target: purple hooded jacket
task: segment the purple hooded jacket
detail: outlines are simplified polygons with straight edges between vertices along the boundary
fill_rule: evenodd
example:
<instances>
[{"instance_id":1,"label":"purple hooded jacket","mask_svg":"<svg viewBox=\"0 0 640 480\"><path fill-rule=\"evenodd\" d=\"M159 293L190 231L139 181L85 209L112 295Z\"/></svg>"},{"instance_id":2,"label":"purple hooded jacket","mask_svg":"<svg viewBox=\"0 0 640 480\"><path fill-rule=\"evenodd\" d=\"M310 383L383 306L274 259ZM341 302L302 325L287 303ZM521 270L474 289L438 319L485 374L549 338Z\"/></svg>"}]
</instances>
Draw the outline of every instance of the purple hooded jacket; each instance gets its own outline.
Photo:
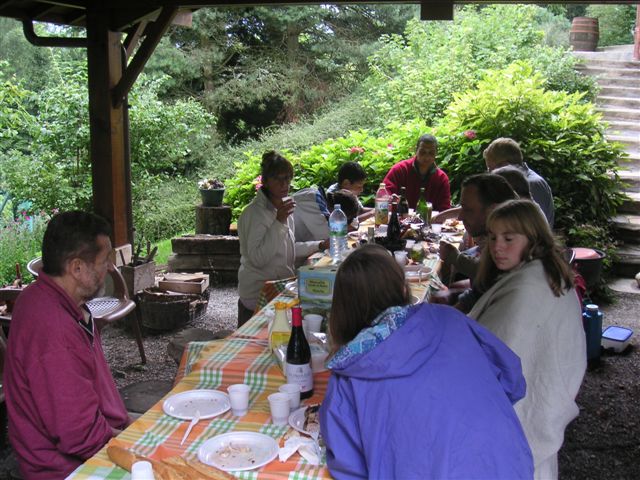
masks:
<instances>
[{"instance_id":1,"label":"purple hooded jacket","mask_svg":"<svg viewBox=\"0 0 640 480\"><path fill-rule=\"evenodd\" d=\"M329 363L332 373L320 414L321 431L327 446L327 464L332 475L338 479L364 478L407 479L517 479L533 477L533 464L530 449L512 405L525 395L525 382L518 357L490 332L451 307L423 304L417 307L392 307L381 314L370 328L364 330L347 345L342 347Z\"/></svg>"}]
</instances>

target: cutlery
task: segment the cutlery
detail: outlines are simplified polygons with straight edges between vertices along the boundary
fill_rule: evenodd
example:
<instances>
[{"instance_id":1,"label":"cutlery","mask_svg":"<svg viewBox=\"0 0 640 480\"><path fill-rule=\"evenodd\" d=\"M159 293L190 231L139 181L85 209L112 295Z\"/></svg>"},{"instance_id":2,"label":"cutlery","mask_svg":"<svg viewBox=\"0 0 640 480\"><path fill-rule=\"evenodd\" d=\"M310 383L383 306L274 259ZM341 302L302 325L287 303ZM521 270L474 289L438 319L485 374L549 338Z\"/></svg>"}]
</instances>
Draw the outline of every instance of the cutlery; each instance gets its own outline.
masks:
<instances>
[{"instance_id":1,"label":"cutlery","mask_svg":"<svg viewBox=\"0 0 640 480\"><path fill-rule=\"evenodd\" d=\"M185 441L189 435L195 425L199 422L200 418L200 414L199 410L196 410L195 416L194 416L189 425L179 445L183 445Z\"/></svg>"}]
</instances>

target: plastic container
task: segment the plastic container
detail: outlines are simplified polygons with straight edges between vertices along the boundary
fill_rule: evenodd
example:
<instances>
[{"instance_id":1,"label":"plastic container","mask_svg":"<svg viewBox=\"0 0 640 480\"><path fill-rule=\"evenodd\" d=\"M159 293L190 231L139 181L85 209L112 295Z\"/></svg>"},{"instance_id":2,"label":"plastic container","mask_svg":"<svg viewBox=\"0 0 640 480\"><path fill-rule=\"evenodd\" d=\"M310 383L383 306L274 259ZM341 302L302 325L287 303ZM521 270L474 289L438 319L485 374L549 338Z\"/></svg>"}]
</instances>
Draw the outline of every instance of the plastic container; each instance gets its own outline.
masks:
<instances>
[{"instance_id":1,"label":"plastic container","mask_svg":"<svg viewBox=\"0 0 640 480\"><path fill-rule=\"evenodd\" d=\"M606 349L613 349L616 353L620 353L626 349L630 342L631 337L633 334L633 330L624 327L612 326L608 326L602 333L601 346Z\"/></svg>"},{"instance_id":2,"label":"plastic container","mask_svg":"<svg viewBox=\"0 0 640 480\"><path fill-rule=\"evenodd\" d=\"M347 249L347 217L341 209L340 204L335 204L332 212L329 218L330 253L333 263L339 263L342 259L343 254Z\"/></svg>"}]
</instances>

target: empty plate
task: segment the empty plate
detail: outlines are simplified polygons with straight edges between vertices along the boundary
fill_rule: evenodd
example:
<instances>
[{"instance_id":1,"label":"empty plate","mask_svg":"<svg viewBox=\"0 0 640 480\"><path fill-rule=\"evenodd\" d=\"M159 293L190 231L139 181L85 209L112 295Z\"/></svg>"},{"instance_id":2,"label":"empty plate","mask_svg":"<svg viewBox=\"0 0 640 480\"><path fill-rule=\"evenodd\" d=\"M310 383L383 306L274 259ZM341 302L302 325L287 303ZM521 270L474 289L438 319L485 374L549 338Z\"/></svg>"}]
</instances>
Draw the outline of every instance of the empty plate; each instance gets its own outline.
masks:
<instances>
[{"instance_id":1,"label":"empty plate","mask_svg":"<svg viewBox=\"0 0 640 480\"><path fill-rule=\"evenodd\" d=\"M206 419L214 417L223 413L230 409L230 402L227 394L217 390L197 389L183 392L168 397L163 403L163 410L165 414L184 420L192 420L198 410L202 419Z\"/></svg>"}]
</instances>

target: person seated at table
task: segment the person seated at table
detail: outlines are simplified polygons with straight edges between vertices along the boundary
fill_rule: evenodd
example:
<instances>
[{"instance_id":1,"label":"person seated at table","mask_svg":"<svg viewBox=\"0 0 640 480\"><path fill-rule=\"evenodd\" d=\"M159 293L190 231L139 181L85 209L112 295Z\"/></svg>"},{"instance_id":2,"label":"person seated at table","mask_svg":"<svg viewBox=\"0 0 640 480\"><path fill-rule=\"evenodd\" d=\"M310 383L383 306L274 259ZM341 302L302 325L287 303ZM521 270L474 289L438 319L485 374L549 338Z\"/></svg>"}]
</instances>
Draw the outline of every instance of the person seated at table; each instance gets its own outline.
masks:
<instances>
[{"instance_id":1,"label":"person seated at table","mask_svg":"<svg viewBox=\"0 0 640 480\"><path fill-rule=\"evenodd\" d=\"M364 168L357 162L345 162L340 168L338 172L338 182L333 184L327 188L326 192L327 196L342 189L351 191L357 198L362 194L367 177ZM370 207L364 207L358 198L358 221L365 220L374 215L374 209Z\"/></svg>"},{"instance_id":2,"label":"person seated at table","mask_svg":"<svg viewBox=\"0 0 640 480\"><path fill-rule=\"evenodd\" d=\"M331 374L320 412L321 433L326 445L327 466L333 478L532 478L532 461L530 451L512 405L526 393L518 357L489 332L456 310L447 306L427 304L410 305L411 294L402 269L383 247L369 244L357 249L344 260L337 272L329 324L329 328L335 351L327 364Z\"/></svg>"},{"instance_id":3,"label":"person seated at table","mask_svg":"<svg viewBox=\"0 0 640 480\"><path fill-rule=\"evenodd\" d=\"M351 225L359 210L357 197L351 191L343 189L327 194L326 198L322 195L322 190L314 187L309 187L292 194L296 207L293 214L295 225L295 242L300 242L316 240L325 240L329 238L329 232L328 219L335 204L339 204L347 217L348 225Z\"/></svg>"},{"instance_id":4,"label":"person seated at table","mask_svg":"<svg viewBox=\"0 0 640 480\"><path fill-rule=\"evenodd\" d=\"M238 220L238 232L241 256L238 274L238 326L242 325L251 317L256 306L260 291L265 281L282 279L294 276L296 260L301 260L318 251L328 249L328 240L301 242L295 242L295 227L293 215L295 208L295 202L288 194L293 175L292 163L275 151L269 151L263 155L261 164L262 186L257 192L255 197L243 211Z\"/></svg>"},{"instance_id":5,"label":"person seated at table","mask_svg":"<svg viewBox=\"0 0 640 480\"><path fill-rule=\"evenodd\" d=\"M513 200L504 203L494 209L487 219L488 244L483 252L479 270L475 280L476 286L484 293L468 315L500 337L520 358L527 385L526 397L514 405L532 450L535 468L535 478L553 479L558 477L557 453L562 445L565 426L580 413L575 401L586 367L585 336L582 324L580 304L572 286L573 274L560 248L556 244L548 224L540 210L529 200Z\"/></svg>"},{"instance_id":6,"label":"person seated at table","mask_svg":"<svg viewBox=\"0 0 640 480\"><path fill-rule=\"evenodd\" d=\"M448 241L441 241L439 253L443 264L443 272L455 272L471 280L450 285L450 289L435 297L434 301L441 303L455 304L456 308L466 313L470 310L478 296L470 288L477 271L480 256L486 240L486 219L490 212L499 204L505 201L517 198L516 194L504 178L498 175L486 174L477 174L466 178L462 183L461 194L461 209L459 213L459 219L463 222L466 234L473 240L473 246L462 251Z\"/></svg>"},{"instance_id":7,"label":"person seated at table","mask_svg":"<svg viewBox=\"0 0 640 480\"><path fill-rule=\"evenodd\" d=\"M437 166L435 162L437 153L437 140L433 135L425 134L418 138L415 155L394 165L385 176L384 182L390 194L399 195L401 187L406 187L406 197L410 208L415 209L420 196L420 189L425 188L426 201L431 202L434 211L443 211L451 208L451 200L449 180L447 174Z\"/></svg>"},{"instance_id":8,"label":"person seated at table","mask_svg":"<svg viewBox=\"0 0 640 480\"><path fill-rule=\"evenodd\" d=\"M519 145L515 140L505 137L494 139L483 152L486 167L489 172L493 172L495 169L509 165L515 166L523 172L529 184L532 199L539 205L548 221L549 225L553 228L554 222L554 204L552 191L546 180L530 168L524 161L522 152Z\"/></svg>"},{"instance_id":9,"label":"person seated at table","mask_svg":"<svg viewBox=\"0 0 640 480\"><path fill-rule=\"evenodd\" d=\"M105 220L92 214L78 211L69 211L54 216L47 226L42 243L42 269L36 281L25 289L17 299L13 312L4 369L4 385L9 425L9 436L22 476L27 479L43 479L64 478L99 450L115 435L130 424L130 420L105 359L100 336L86 303L98 294L112 265L111 228Z\"/></svg>"}]
</instances>

